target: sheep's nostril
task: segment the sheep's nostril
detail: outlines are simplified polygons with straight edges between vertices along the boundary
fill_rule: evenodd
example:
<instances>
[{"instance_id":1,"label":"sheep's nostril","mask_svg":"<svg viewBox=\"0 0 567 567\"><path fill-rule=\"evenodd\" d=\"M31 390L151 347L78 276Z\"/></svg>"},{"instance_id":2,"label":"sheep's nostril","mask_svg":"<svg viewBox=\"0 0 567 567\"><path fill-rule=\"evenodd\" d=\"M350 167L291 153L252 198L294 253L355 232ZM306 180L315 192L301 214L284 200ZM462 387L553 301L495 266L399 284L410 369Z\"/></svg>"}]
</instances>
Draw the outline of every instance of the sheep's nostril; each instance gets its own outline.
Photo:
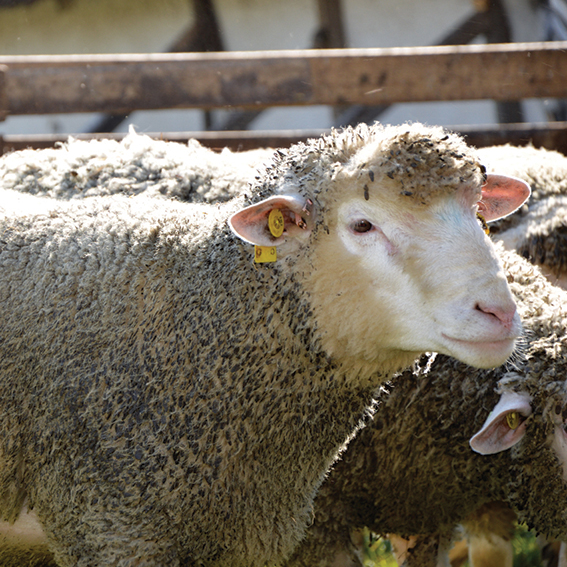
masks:
<instances>
[{"instance_id":1,"label":"sheep's nostril","mask_svg":"<svg viewBox=\"0 0 567 567\"><path fill-rule=\"evenodd\" d=\"M516 308L514 304L508 306L490 305L481 303L477 303L475 309L481 312L494 317L500 321L504 326L509 327L512 325L516 311Z\"/></svg>"}]
</instances>

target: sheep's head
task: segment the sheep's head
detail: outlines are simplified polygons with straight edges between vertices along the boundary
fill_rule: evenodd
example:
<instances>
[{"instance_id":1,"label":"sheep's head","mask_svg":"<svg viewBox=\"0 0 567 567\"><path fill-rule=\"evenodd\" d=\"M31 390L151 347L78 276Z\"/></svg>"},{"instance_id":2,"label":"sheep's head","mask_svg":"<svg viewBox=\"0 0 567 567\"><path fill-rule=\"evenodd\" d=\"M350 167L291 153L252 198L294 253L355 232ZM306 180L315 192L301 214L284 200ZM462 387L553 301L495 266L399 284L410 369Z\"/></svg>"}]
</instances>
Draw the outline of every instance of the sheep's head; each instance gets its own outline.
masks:
<instances>
[{"instance_id":1,"label":"sheep's head","mask_svg":"<svg viewBox=\"0 0 567 567\"><path fill-rule=\"evenodd\" d=\"M526 183L500 176L487 176L461 138L440 129L414 125L403 127L358 127L280 153L259 191L252 197L252 203L229 220L235 233L248 242L263 246L276 246L280 257L293 256L305 275L305 285L311 295L319 337L326 352L337 359L374 362L397 358L405 364L420 352L434 349L474 365L488 367L502 363L511 353L521 325L496 254L477 217L480 212L487 221L506 215L523 203L530 193ZM275 234L269 227L268 217L273 208L281 209L284 222L283 232Z\"/></svg>"}]
</instances>

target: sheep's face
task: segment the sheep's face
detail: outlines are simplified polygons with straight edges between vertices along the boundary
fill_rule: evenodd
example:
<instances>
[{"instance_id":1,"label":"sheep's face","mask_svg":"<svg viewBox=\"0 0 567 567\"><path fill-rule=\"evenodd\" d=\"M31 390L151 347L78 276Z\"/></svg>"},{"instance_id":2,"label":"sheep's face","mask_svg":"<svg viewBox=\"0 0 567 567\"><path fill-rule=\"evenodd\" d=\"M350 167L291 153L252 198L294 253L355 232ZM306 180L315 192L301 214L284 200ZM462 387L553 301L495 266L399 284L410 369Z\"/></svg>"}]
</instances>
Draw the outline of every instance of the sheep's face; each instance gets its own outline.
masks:
<instances>
[{"instance_id":1,"label":"sheep's face","mask_svg":"<svg viewBox=\"0 0 567 567\"><path fill-rule=\"evenodd\" d=\"M356 358L369 362L400 356L400 351L407 351L411 357L422 351L439 351L476 366L489 367L501 364L511 353L522 328L502 270L493 248L476 216L481 196L485 215L491 218L490 199L484 200L479 188L465 186L425 206L388 191L371 193L367 200L364 191L349 191L348 197L334 202L321 212L295 195L273 197L243 210L230 220L234 230L249 241L261 245L285 244L287 239L304 245L313 268L306 271L306 286L312 297L318 331L325 351L338 359ZM275 207L282 210L285 221L284 233L278 237L271 235L266 223L269 212Z\"/></svg>"},{"instance_id":2,"label":"sheep's face","mask_svg":"<svg viewBox=\"0 0 567 567\"><path fill-rule=\"evenodd\" d=\"M426 206L399 195L393 198L391 192L371 192L367 201L362 188L359 194L337 203L336 211L328 215L327 230L319 230L312 281L315 304L326 350L340 357L353 356L371 360L383 349L416 352L431 350L450 355L475 366L490 367L500 364L510 355L522 327L497 256L476 215L479 207L490 208L488 201L480 203L480 188L465 186L436 200Z\"/></svg>"}]
</instances>

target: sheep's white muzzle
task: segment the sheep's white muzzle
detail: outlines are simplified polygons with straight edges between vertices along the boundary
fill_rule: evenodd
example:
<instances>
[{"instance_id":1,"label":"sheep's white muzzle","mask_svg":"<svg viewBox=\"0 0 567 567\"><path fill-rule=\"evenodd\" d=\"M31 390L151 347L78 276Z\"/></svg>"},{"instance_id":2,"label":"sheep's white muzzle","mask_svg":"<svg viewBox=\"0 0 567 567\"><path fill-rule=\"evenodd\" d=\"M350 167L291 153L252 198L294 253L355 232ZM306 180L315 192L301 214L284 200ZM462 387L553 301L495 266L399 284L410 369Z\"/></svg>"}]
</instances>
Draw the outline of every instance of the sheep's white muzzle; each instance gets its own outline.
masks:
<instances>
[{"instance_id":1,"label":"sheep's white muzzle","mask_svg":"<svg viewBox=\"0 0 567 567\"><path fill-rule=\"evenodd\" d=\"M509 298L504 297L500 302L492 301L490 307L477 303L475 307L453 312L454 320L447 324L441 334L442 348L437 349L474 366L488 368L503 364L514 351L515 341L522 335L522 325L514 302Z\"/></svg>"}]
</instances>

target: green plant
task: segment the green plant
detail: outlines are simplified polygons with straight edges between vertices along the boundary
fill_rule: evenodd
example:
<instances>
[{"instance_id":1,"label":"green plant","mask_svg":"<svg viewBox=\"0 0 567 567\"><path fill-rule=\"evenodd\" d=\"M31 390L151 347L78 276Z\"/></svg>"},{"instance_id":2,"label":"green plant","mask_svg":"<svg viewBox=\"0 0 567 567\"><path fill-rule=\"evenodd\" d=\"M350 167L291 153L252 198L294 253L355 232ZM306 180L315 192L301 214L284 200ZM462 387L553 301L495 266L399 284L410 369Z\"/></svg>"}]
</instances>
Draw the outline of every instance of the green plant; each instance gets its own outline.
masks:
<instances>
[{"instance_id":1,"label":"green plant","mask_svg":"<svg viewBox=\"0 0 567 567\"><path fill-rule=\"evenodd\" d=\"M537 535L524 525L518 525L516 529L513 541L514 557L513 567L542 567L541 551L537 541ZM364 557L363 559L364 567L398 567L393 555L391 545L387 538L380 537L365 528L363 533L364 539ZM469 567L469 563L467 562L461 567Z\"/></svg>"},{"instance_id":2,"label":"green plant","mask_svg":"<svg viewBox=\"0 0 567 567\"><path fill-rule=\"evenodd\" d=\"M364 531L364 558L363 562L365 567L397 567L397 564L393 555L391 545L388 539L380 537L365 528Z\"/></svg>"}]
</instances>

